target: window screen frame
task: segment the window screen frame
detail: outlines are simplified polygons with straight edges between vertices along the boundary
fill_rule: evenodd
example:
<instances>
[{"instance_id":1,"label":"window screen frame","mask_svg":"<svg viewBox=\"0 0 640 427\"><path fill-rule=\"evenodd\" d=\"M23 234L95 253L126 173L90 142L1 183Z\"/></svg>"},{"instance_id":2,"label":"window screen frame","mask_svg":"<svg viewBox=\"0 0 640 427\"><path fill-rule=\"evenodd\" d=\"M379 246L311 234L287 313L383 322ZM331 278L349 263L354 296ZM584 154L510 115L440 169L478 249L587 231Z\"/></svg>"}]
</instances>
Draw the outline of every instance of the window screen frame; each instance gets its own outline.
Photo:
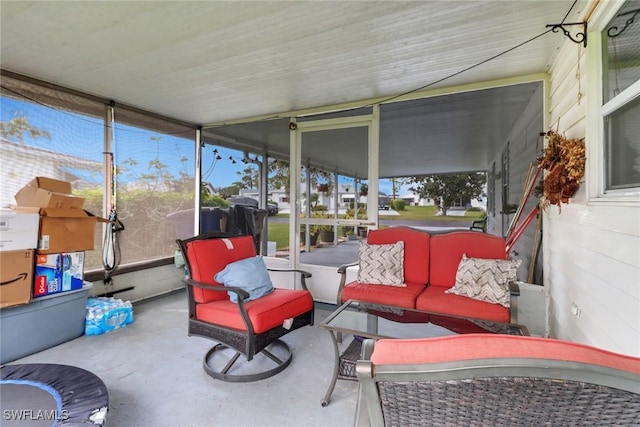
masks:
<instances>
[{"instance_id":1,"label":"window screen frame","mask_svg":"<svg viewBox=\"0 0 640 427\"><path fill-rule=\"evenodd\" d=\"M585 63L587 71L586 87L587 101L586 109L585 138L587 154L587 171L585 182L589 205L631 206L636 207L640 206L640 187L613 189L607 189L606 185L607 167L606 117L640 96L640 81L635 82L609 101L605 102L604 91L607 83L605 73L608 59L606 51L606 42L603 35L612 19L625 4L624 0L603 3L595 11L589 21L588 45L586 49L586 55ZM639 21L634 25L640 25Z\"/></svg>"}]
</instances>

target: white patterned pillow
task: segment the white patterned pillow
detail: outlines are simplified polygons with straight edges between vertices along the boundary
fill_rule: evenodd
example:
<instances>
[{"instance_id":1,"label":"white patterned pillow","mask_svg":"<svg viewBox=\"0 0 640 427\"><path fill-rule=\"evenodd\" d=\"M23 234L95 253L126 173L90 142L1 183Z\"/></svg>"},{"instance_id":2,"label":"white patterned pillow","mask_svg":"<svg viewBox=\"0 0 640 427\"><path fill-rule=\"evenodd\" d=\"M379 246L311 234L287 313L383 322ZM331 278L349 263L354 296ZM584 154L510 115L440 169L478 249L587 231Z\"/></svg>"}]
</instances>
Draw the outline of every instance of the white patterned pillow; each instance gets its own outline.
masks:
<instances>
[{"instance_id":1,"label":"white patterned pillow","mask_svg":"<svg viewBox=\"0 0 640 427\"><path fill-rule=\"evenodd\" d=\"M515 281L517 277L517 271L523 260L504 260L492 259L470 258L464 253L462 259L458 267L455 285L444 292L451 293L508 307L510 306L510 299L509 282Z\"/></svg>"},{"instance_id":2,"label":"white patterned pillow","mask_svg":"<svg viewBox=\"0 0 640 427\"><path fill-rule=\"evenodd\" d=\"M359 268L357 281L361 283L387 285L405 287L404 278L404 242L400 241L394 244L369 244L361 241L359 245Z\"/></svg>"}]
</instances>

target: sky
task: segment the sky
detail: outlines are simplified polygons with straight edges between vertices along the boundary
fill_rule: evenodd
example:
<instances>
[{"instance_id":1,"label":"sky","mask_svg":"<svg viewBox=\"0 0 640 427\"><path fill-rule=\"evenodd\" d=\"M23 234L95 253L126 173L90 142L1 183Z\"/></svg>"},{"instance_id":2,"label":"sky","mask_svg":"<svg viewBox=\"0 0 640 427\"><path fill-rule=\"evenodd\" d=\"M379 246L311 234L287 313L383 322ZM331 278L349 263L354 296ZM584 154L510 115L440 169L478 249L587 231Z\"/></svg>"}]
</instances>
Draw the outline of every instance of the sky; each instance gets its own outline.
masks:
<instances>
[{"instance_id":1,"label":"sky","mask_svg":"<svg viewBox=\"0 0 640 427\"><path fill-rule=\"evenodd\" d=\"M7 122L17 114L24 115L31 126L48 132L51 138L32 138L28 133L24 133L24 144L99 162L103 161L104 124L102 119L50 108L39 104L17 100L2 96L0 106L0 121ZM124 181L135 178L152 170L150 162L157 160L168 168L174 176L178 177L181 170L193 177L195 157L192 140L178 135L160 134L122 124L115 124L115 147L113 154L118 166L124 169L125 165L129 170L117 179ZM240 180L242 172L249 164L242 163L243 152L221 147L208 145L203 148L202 157L202 171L203 181L208 182L216 188L228 186ZM90 182L99 183L102 179L101 174L79 169L70 169L71 172ZM380 180L380 190L388 195L392 193L391 182L387 180ZM126 162L130 159L135 159L136 165ZM339 182L349 182L346 178L340 177ZM407 192L405 187L402 194Z\"/></svg>"},{"instance_id":2,"label":"sky","mask_svg":"<svg viewBox=\"0 0 640 427\"><path fill-rule=\"evenodd\" d=\"M32 138L28 133L24 133L24 144L98 162L103 162L104 119L54 109L38 104L2 97L0 105L0 120L7 123L17 114L24 115L31 126L48 132L51 138ZM179 171L185 169L192 177L194 173L195 156L193 140L178 136L161 134L121 124L115 124L115 144L113 154L118 165L123 166L128 159L133 158L139 163L134 167L130 166L132 174L138 175L149 172L149 163L156 159L163 163L175 176L179 176ZM229 161L220 161L215 167L215 173L223 180L230 183L239 179L235 172L242 169L243 164L234 165ZM220 149L226 157L233 156L241 160L242 152ZM82 170L74 169L74 173L82 174ZM86 172L86 177L92 181L90 174ZM124 175L120 179L127 179ZM181 162L184 157L186 162Z\"/></svg>"}]
</instances>

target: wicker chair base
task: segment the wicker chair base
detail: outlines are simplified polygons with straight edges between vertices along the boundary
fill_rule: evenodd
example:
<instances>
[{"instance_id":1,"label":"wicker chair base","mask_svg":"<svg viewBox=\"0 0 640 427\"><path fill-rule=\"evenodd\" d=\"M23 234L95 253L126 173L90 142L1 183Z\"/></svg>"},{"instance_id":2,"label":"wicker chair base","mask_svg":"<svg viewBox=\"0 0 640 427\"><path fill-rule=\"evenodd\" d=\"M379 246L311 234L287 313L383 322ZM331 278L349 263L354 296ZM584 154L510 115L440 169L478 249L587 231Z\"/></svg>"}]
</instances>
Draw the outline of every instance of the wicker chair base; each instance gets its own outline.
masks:
<instances>
[{"instance_id":1,"label":"wicker chair base","mask_svg":"<svg viewBox=\"0 0 640 427\"><path fill-rule=\"evenodd\" d=\"M357 381L358 379L356 373L356 361L360 358L362 343L361 339L354 338L350 344L340 356L339 361L338 379L347 380L352 380Z\"/></svg>"},{"instance_id":2,"label":"wicker chair base","mask_svg":"<svg viewBox=\"0 0 640 427\"><path fill-rule=\"evenodd\" d=\"M252 382L268 378L277 374L282 371L290 364L292 357L292 353L288 345L281 340L277 340L254 356L253 360L247 361L246 357L241 353L223 344L217 344L206 353L203 360L203 368L208 375L216 379L227 382Z\"/></svg>"}]
</instances>

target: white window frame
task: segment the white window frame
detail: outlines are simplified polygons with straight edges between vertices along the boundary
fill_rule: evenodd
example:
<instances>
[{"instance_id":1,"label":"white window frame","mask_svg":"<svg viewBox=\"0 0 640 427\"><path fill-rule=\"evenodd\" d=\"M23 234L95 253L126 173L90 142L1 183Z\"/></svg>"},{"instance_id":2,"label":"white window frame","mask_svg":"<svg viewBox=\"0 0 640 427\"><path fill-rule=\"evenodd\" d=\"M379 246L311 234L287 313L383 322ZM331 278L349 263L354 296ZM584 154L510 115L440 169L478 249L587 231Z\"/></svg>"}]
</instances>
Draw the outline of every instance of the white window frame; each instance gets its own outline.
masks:
<instances>
[{"instance_id":1,"label":"white window frame","mask_svg":"<svg viewBox=\"0 0 640 427\"><path fill-rule=\"evenodd\" d=\"M586 178L587 192L590 204L607 204L619 206L640 206L640 188L634 188L606 190L605 122L605 117L640 96L640 81L633 84L607 103L603 104L604 77L603 62L603 42L601 34L614 16L624 4L626 0L612 0L607 2L601 2L589 21L588 47L586 53L587 68L588 72L587 87L588 101L586 113L586 123L585 135L587 155L587 174Z\"/></svg>"}]
</instances>

